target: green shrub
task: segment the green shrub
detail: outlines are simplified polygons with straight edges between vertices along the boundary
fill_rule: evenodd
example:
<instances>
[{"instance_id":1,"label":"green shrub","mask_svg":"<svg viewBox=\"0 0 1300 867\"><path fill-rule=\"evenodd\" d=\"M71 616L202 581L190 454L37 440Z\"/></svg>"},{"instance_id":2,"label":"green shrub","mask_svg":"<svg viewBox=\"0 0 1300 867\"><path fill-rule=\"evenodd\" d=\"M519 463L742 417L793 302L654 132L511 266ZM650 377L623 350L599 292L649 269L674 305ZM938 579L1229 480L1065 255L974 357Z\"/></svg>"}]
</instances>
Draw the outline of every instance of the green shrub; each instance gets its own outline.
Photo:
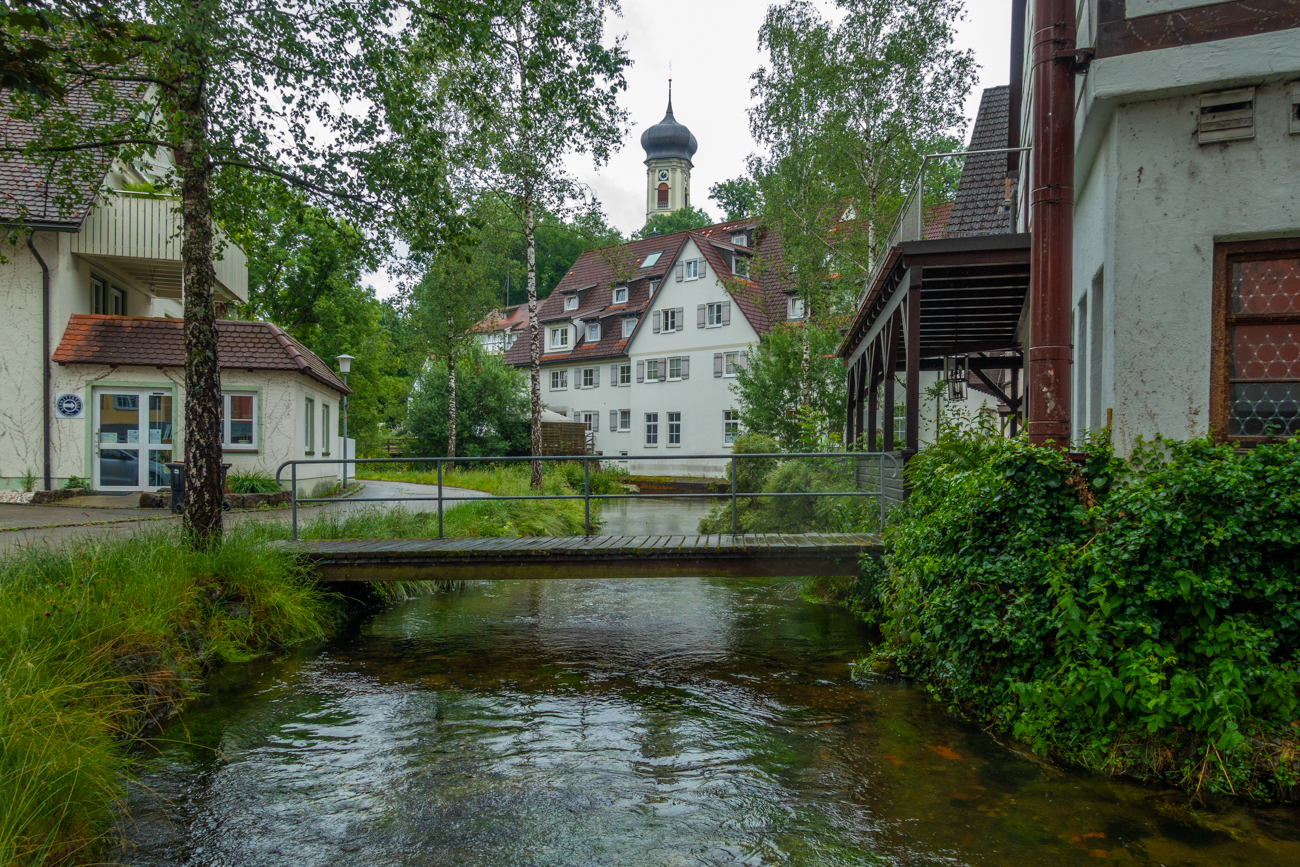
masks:
<instances>
[{"instance_id":1,"label":"green shrub","mask_svg":"<svg viewBox=\"0 0 1300 867\"><path fill-rule=\"evenodd\" d=\"M886 531L885 567L866 569L862 588L877 606L885 642L879 651L973 717L1008 727L1034 747L1097 769L1164 778L1196 789L1260 797L1294 797L1300 771L1297 720L1300 702L1300 441L1240 452L1202 440L1143 444L1128 461L1115 460L1102 442L1090 442L1080 464L1055 450L999 439L985 444L988 458L972 468L941 451L918 454L908 472L913 494Z\"/></svg>"},{"instance_id":2,"label":"green shrub","mask_svg":"<svg viewBox=\"0 0 1300 867\"><path fill-rule=\"evenodd\" d=\"M91 487L90 481L75 475L69 477L62 487L66 490L82 489L88 491Z\"/></svg>"},{"instance_id":3,"label":"green shrub","mask_svg":"<svg viewBox=\"0 0 1300 867\"><path fill-rule=\"evenodd\" d=\"M228 474L226 481L230 492L238 494L264 494L279 493L282 489L271 474L266 472L246 470L240 470Z\"/></svg>"}]
</instances>

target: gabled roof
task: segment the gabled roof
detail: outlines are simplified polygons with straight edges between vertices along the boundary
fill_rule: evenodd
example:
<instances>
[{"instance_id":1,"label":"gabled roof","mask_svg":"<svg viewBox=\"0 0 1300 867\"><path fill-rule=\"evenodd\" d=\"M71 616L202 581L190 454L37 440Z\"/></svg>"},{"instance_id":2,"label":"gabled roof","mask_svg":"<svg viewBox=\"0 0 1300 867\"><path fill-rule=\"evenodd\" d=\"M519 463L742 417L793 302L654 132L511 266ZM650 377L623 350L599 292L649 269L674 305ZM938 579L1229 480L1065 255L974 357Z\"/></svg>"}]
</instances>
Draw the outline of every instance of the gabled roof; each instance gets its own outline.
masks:
<instances>
[{"instance_id":1,"label":"gabled roof","mask_svg":"<svg viewBox=\"0 0 1300 867\"><path fill-rule=\"evenodd\" d=\"M73 314L52 359L58 364L93 364L121 366L184 367L184 319ZM222 369L260 370L280 370L300 373L341 394L351 394L350 390L321 358L272 323L221 320L217 322L219 364Z\"/></svg>"},{"instance_id":2,"label":"gabled roof","mask_svg":"<svg viewBox=\"0 0 1300 867\"><path fill-rule=\"evenodd\" d=\"M954 238L1006 233L1011 231L1008 217L1001 209L1006 196L1007 159L1005 154L986 154L966 157L945 237ZM1008 148L1010 126L1010 86L998 86L984 89L968 150L972 151Z\"/></svg>"},{"instance_id":3,"label":"gabled roof","mask_svg":"<svg viewBox=\"0 0 1300 867\"><path fill-rule=\"evenodd\" d=\"M494 332L507 333L524 330L528 323L528 309L527 304L523 303L492 311L486 318L475 326L474 331L482 333Z\"/></svg>"}]
</instances>

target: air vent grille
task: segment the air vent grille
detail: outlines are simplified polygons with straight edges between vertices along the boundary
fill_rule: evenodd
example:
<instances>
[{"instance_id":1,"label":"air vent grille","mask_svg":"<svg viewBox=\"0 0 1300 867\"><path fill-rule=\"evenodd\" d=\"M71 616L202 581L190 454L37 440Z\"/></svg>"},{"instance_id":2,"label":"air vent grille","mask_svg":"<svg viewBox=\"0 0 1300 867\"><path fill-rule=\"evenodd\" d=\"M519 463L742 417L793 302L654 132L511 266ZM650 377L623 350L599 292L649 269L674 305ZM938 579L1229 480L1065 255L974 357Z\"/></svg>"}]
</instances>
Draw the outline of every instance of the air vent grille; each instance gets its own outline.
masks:
<instances>
[{"instance_id":1,"label":"air vent grille","mask_svg":"<svg viewBox=\"0 0 1300 867\"><path fill-rule=\"evenodd\" d=\"M1203 145L1234 140L1251 139L1255 138L1255 89L1252 87L1204 95L1200 99L1200 108L1197 131L1199 144Z\"/></svg>"}]
</instances>

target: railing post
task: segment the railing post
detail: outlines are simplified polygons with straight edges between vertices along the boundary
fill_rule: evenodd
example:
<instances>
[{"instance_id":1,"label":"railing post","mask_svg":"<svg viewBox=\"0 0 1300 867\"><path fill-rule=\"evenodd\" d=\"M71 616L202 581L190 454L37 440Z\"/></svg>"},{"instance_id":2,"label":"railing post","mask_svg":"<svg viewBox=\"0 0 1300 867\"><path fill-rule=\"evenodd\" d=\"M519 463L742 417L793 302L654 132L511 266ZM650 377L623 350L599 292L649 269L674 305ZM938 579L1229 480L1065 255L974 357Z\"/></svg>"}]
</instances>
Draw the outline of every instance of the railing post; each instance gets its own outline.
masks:
<instances>
[{"instance_id":1,"label":"railing post","mask_svg":"<svg viewBox=\"0 0 1300 867\"><path fill-rule=\"evenodd\" d=\"M885 485L885 468L884 457L882 454L879 459L880 472L879 489L879 507L880 513L879 532L883 534L886 514Z\"/></svg>"},{"instance_id":2,"label":"railing post","mask_svg":"<svg viewBox=\"0 0 1300 867\"><path fill-rule=\"evenodd\" d=\"M734 452L731 456L731 504L732 532L733 538L738 532L737 499L737 466Z\"/></svg>"},{"instance_id":3,"label":"railing post","mask_svg":"<svg viewBox=\"0 0 1300 867\"><path fill-rule=\"evenodd\" d=\"M298 538L297 499L296 462L291 465L291 495L292 517L292 539L297 542Z\"/></svg>"},{"instance_id":4,"label":"railing post","mask_svg":"<svg viewBox=\"0 0 1300 867\"><path fill-rule=\"evenodd\" d=\"M444 533L443 468L443 463L441 459L437 461L438 506L438 539L444 539Z\"/></svg>"},{"instance_id":5,"label":"railing post","mask_svg":"<svg viewBox=\"0 0 1300 867\"><path fill-rule=\"evenodd\" d=\"M593 534L591 533L590 510L590 487L589 458L585 455L583 459L584 479L584 518L585 536L589 537Z\"/></svg>"}]
</instances>

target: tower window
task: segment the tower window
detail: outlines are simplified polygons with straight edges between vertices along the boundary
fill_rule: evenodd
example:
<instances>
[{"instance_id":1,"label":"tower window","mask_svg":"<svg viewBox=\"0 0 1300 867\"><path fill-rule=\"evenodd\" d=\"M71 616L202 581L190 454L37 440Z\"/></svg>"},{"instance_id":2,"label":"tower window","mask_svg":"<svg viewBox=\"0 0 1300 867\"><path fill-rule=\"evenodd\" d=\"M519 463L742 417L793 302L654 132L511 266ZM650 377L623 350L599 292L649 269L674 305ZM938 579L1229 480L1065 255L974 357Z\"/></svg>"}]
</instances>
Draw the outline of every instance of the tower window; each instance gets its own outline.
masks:
<instances>
[{"instance_id":1,"label":"tower window","mask_svg":"<svg viewBox=\"0 0 1300 867\"><path fill-rule=\"evenodd\" d=\"M657 193L657 206L661 208L667 208L669 204L669 187L667 183L662 183L658 186Z\"/></svg>"}]
</instances>

